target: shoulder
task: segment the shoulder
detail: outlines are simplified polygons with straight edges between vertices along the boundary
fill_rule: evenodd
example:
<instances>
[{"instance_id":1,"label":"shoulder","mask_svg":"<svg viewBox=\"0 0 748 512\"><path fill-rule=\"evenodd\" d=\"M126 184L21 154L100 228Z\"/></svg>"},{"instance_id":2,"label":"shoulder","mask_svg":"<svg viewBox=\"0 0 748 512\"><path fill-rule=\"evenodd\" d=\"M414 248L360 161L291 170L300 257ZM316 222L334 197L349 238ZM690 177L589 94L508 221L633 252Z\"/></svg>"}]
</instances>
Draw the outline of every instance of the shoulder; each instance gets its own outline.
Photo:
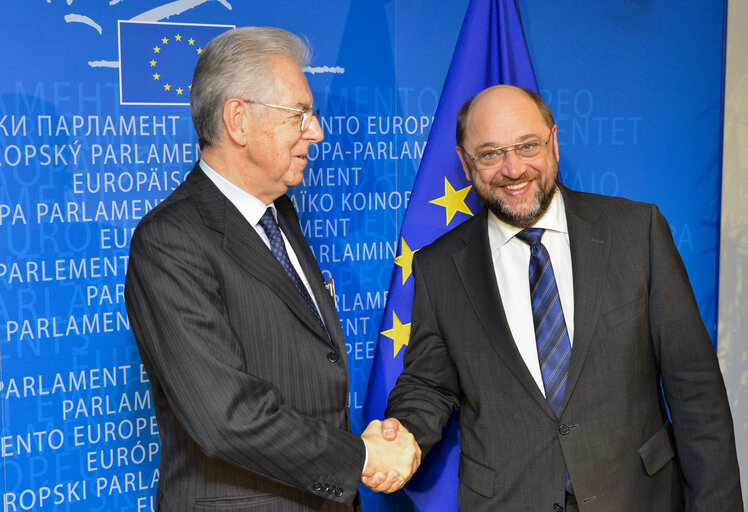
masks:
<instances>
[{"instance_id":1,"label":"shoulder","mask_svg":"<svg viewBox=\"0 0 748 512\"><path fill-rule=\"evenodd\" d=\"M420 260L438 260L450 256L453 252L471 244L477 237L486 236L486 220L485 213L483 210L479 213L455 227L424 247L416 253L416 257Z\"/></svg>"},{"instance_id":2,"label":"shoulder","mask_svg":"<svg viewBox=\"0 0 748 512\"><path fill-rule=\"evenodd\" d=\"M572 215L584 218L599 217L611 225L620 225L624 223L633 223L638 224L642 222L649 223L653 216L661 216L656 205L648 203L636 201L622 197L580 192L562 188L562 193L567 216Z\"/></svg>"},{"instance_id":3,"label":"shoulder","mask_svg":"<svg viewBox=\"0 0 748 512\"><path fill-rule=\"evenodd\" d=\"M148 226L152 224L167 223L172 222L180 225L179 219L183 219L188 212L195 209L195 205L186 189L184 182L161 202L146 214L139 222L136 231L144 230Z\"/></svg>"},{"instance_id":4,"label":"shoulder","mask_svg":"<svg viewBox=\"0 0 748 512\"><path fill-rule=\"evenodd\" d=\"M190 191L189 179L181 184L168 196L160 203L147 213L139 222L132 236L131 247L136 247L142 244L157 243L164 241L168 238L178 237L182 238L186 235L194 234L205 228L198 207L194 198Z\"/></svg>"}]
</instances>

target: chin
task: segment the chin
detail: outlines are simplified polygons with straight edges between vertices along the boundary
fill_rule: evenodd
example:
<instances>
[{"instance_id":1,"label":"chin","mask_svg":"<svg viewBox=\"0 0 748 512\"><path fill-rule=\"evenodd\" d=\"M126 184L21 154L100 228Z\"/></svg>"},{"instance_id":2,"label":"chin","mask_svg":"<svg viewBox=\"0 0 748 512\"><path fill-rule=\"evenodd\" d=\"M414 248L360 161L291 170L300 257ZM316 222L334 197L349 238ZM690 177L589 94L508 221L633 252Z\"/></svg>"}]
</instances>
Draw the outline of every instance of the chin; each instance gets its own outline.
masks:
<instances>
[{"instance_id":1,"label":"chin","mask_svg":"<svg viewBox=\"0 0 748 512\"><path fill-rule=\"evenodd\" d=\"M286 184L288 188L296 187L302 184L303 182L303 173L302 173L298 176L294 176L294 178L290 180L287 181Z\"/></svg>"}]
</instances>

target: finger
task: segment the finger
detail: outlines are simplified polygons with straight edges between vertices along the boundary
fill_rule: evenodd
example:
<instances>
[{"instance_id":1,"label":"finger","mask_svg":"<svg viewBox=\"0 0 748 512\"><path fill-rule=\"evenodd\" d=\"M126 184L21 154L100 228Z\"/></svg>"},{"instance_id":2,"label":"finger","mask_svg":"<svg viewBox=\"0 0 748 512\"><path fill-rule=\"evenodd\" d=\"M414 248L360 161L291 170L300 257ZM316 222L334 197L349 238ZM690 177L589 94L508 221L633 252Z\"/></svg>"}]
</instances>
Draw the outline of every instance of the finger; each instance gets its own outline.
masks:
<instances>
[{"instance_id":1,"label":"finger","mask_svg":"<svg viewBox=\"0 0 748 512\"><path fill-rule=\"evenodd\" d=\"M379 493L389 493L390 486L387 482L383 485L369 488L374 492Z\"/></svg>"},{"instance_id":2,"label":"finger","mask_svg":"<svg viewBox=\"0 0 748 512\"><path fill-rule=\"evenodd\" d=\"M392 487L392 482L389 482L385 481L385 482L381 484L378 486L372 488L372 490L378 493L387 493L391 492L390 490Z\"/></svg>"},{"instance_id":3,"label":"finger","mask_svg":"<svg viewBox=\"0 0 748 512\"><path fill-rule=\"evenodd\" d=\"M405 480L401 478L394 482L393 482L391 486L387 489L383 491L384 493L389 494L397 491L401 489L405 484Z\"/></svg>"},{"instance_id":4,"label":"finger","mask_svg":"<svg viewBox=\"0 0 748 512\"><path fill-rule=\"evenodd\" d=\"M377 492L390 493L396 491L404 485L404 479L400 476L398 472L394 471L388 473L387 478L382 484L373 489Z\"/></svg>"},{"instance_id":5,"label":"finger","mask_svg":"<svg viewBox=\"0 0 748 512\"><path fill-rule=\"evenodd\" d=\"M386 478L382 478L380 482L369 478L367 482L363 477L361 481L374 492L385 492L391 487L393 482L388 481Z\"/></svg>"},{"instance_id":6,"label":"finger","mask_svg":"<svg viewBox=\"0 0 748 512\"><path fill-rule=\"evenodd\" d=\"M377 472L372 475L366 476L362 476L361 480L367 487L374 488L379 486L386 482L387 476L384 472Z\"/></svg>"},{"instance_id":7,"label":"finger","mask_svg":"<svg viewBox=\"0 0 748 512\"><path fill-rule=\"evenodd\" d=\"M401 426L399 421L394 418L388 418L383 421L381 426L382 432L382 437L389 441L393 440L397 437L397 433Z\"/></svg>"},{"instance_id":8,"label":"finger","mask_svg":"<svg viewBox=\"0 0 748 512\"><path fill-rule=\"evenodd\" d=\"M367 426L364 432L364 434L369 433L377 429L381 429L381 421L379 420L372 420Z\"/></svg>"}]
</instances>

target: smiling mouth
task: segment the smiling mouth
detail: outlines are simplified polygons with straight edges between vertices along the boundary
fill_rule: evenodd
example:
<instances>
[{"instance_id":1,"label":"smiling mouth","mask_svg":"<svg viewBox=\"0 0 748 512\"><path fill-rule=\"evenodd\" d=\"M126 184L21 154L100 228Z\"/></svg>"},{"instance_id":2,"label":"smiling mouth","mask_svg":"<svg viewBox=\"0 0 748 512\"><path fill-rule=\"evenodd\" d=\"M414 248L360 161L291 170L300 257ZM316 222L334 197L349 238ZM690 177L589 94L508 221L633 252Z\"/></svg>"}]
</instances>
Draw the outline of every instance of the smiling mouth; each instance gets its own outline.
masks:
<instances>
[{"instance_id":1,"label":"smiling mouth","mask_svg":"<svg viewBox=\"0 0 748 512\"><path fill-rule=\"evenodd\" d=\"M528 185L530 181L526 181L521 183L511 185L507 185L503 186L507 189L512 190L518 190L522 189Z\"/></svg>"}]
</instances>

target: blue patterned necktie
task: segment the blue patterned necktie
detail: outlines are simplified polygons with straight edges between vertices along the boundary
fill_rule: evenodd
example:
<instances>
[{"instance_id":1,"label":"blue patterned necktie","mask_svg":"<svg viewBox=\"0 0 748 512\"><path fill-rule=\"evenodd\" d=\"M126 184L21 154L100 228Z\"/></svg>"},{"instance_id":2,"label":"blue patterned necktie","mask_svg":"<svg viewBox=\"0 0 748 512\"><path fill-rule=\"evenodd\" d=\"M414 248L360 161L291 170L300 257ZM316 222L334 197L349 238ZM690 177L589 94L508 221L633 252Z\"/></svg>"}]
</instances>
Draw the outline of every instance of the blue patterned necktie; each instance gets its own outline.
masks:
<instances>
[{"instance_id":1,"label":"blue patterned necktie","mask_svg":"<svg viewBox=\"0 0 748 512\"><path fill-rule=\"evenodd\" d=\"M312 299L307 289L292 264L287 253L283 239L272 209L269 206L266 211L259 221L259 223L267 235L270 243L270 249L273 255L281 265L305 301L323 330L327 333L326 328Z\"/></svg>"},{"instance_id":2,"label":"blue patterned necktie","mask_svg":"<svg viewBox=\"0 0 748 512\"><path fill-rule=\"evenodd\" d=\"M563 313L556 282L548 251L540 241L545 230L537 228L528 228L517 234L517 238L530 245L531 255L529 266L529 277L533 315L538 355L547 401L558 418L563 400L568 371L568 366L571 350L571 345Z\"/></svg>"},{"instance_id":3,"label":"blue patterned necktie","mask_svg":"<svg viewBox=\"0 0 748 512\"><path fill-rule=\"evenodd\" d=\"M571 346L549 253L541 241L545 229L535 228L527 228L515 236L530 246L531 254L529 265L529 281L538 356L547 400L557 418L559 418L568 374L568 366L571 350ZM567 491L573 494L573 489L568 472L566 470L565 487Z\"/></svg>"}]
</instances>

